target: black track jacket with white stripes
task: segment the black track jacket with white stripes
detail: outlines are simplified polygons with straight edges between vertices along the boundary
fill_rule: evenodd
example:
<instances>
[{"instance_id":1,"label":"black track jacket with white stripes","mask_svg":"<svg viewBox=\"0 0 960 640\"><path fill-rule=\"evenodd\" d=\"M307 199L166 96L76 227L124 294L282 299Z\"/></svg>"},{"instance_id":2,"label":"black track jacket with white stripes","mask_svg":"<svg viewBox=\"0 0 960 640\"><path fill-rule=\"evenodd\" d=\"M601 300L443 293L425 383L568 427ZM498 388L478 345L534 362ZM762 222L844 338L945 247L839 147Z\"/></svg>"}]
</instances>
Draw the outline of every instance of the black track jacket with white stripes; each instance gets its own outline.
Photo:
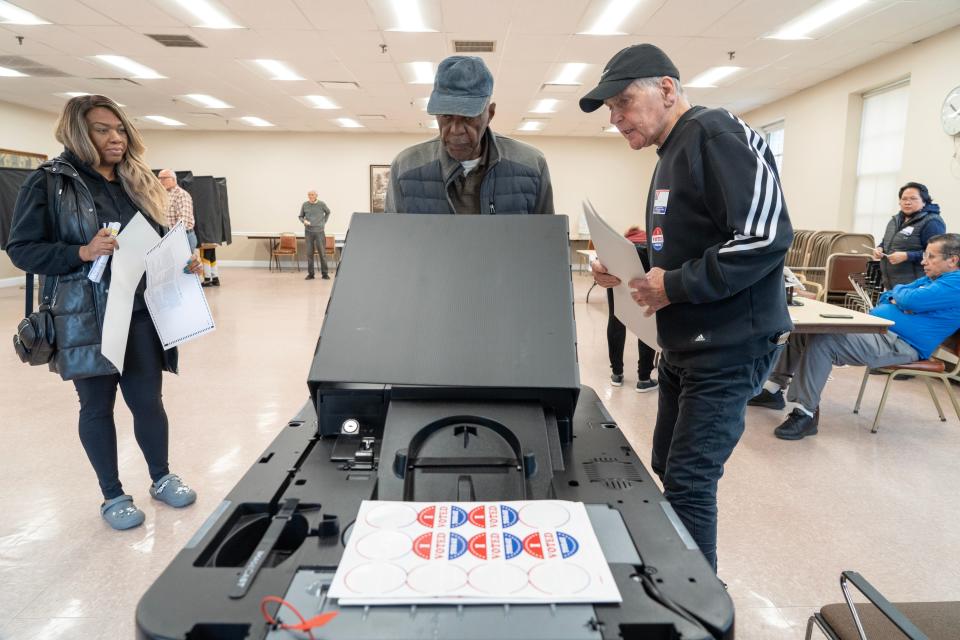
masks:
<instances>
[{"instance_id":1,"label":"black track jacket with white stripes","mask_svg":"<svg viewBox=\"0 0 960 640\"><path fill-rule=\"evenodd\" d=\"M647 233L651 266L665 269L665 289L671 304L656 313L659 341L667 362L681 367L723 367L746 363L775 349L777 336L792 328L786 305L782 271L793 234L773 157L762 136L726 110L692 107L678 121L658 151L660 158L651 183L647 206Z\"/></svg>"}]
</instances>

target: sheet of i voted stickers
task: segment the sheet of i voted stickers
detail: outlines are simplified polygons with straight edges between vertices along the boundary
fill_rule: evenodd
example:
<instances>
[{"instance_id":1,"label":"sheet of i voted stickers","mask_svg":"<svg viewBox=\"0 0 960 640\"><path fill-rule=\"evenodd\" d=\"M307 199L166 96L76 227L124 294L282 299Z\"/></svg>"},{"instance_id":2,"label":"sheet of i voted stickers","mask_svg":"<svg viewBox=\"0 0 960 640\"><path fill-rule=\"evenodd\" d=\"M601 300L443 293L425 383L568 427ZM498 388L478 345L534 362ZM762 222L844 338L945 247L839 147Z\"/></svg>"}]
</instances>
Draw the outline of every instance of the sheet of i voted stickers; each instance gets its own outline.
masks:
<instances>
[{"instance_id":1,"label":"sheet of i voted stickers","mask_svg":"<svg viewBox=\"0 0 960 640\"><path fill-rule=\"evenodd\" d=\"M388 604L597 603L622 601L582 502L538 501L435 503L363 501L329 593L345 606Z\"/></svg>"}]
</instances>

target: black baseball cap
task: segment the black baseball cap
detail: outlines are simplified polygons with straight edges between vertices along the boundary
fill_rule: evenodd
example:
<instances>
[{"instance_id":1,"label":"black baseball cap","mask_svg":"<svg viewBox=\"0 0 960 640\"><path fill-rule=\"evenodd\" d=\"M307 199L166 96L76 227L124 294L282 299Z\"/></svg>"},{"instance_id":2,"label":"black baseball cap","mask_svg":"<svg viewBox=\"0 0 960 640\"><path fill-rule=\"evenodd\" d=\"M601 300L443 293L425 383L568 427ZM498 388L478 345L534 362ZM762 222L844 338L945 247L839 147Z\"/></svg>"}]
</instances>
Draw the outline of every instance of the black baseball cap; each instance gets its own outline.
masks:
<instances>
[{"instance_id":1,"label":"black baseball cap","mask_svg":"<svg viewBox=\"0 0 960 640\"><path fill-rule=\"evenodd\" d=\"M605 100L617 95L638 78L670 76L679 80L679 72L674 64L662 50L652 44L638 44L622 49L606 65L601 75L600 82L595 88L579 100L581 110L588 113L599 109Z\"/></svg>"}]
</instances>

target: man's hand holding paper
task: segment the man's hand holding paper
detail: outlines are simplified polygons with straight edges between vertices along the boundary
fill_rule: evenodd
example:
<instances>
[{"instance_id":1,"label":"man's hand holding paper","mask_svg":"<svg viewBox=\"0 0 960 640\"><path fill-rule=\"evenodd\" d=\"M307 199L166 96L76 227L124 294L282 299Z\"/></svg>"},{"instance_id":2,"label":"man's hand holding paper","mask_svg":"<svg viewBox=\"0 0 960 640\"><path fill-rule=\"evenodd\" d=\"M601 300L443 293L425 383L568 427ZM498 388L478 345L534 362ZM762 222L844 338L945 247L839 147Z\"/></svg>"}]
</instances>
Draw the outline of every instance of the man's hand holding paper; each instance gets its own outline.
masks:
<instances>
[{"instance_id":1,"label":"man's hand holding paper","mask_svg":"<svg viewBox=\"0 0 960 640\"><path fill-rule=\"evenodd\" d=\"M656 312L670 304L665 291L664 276L665 271L658 267L653 267L643 277L631 279L628 285L632 290L631 297L637 304L646 308L645 317L651 316Z\"/></svg>"}]
</instances>

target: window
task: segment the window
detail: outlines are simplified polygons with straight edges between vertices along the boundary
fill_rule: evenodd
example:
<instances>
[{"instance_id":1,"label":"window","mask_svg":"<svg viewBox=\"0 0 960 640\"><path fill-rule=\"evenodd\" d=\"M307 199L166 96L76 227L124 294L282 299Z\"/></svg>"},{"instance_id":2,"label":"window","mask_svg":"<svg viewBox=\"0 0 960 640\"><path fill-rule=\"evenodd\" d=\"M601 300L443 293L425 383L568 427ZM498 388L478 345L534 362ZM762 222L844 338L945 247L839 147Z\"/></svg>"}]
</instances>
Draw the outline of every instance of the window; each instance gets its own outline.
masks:
<instances>
[{"instance_id":1,"label":"window","mask_svg":"<svg viewBox=\"0 0 960 640\"><path fill-rule=\"evenodd\" d=\"M765 141L774 157L778 173L782 175L782 170L784 142L784 121L779 121L762 128Z\"/></svg>"},{"instance_id":2,"label":"window","mask_svg":"<svg viewBox=\"0 0 960 640\"><path fill-rule=\"evenodd\" d=\"M888 219L897 211L898 176L901 169L909 94L909 81L903 81L863 95L863 102L857 170L857 181L854 214L854 231L872 233L876 242L881 242Z\"/></svg>"}]
</instances>

